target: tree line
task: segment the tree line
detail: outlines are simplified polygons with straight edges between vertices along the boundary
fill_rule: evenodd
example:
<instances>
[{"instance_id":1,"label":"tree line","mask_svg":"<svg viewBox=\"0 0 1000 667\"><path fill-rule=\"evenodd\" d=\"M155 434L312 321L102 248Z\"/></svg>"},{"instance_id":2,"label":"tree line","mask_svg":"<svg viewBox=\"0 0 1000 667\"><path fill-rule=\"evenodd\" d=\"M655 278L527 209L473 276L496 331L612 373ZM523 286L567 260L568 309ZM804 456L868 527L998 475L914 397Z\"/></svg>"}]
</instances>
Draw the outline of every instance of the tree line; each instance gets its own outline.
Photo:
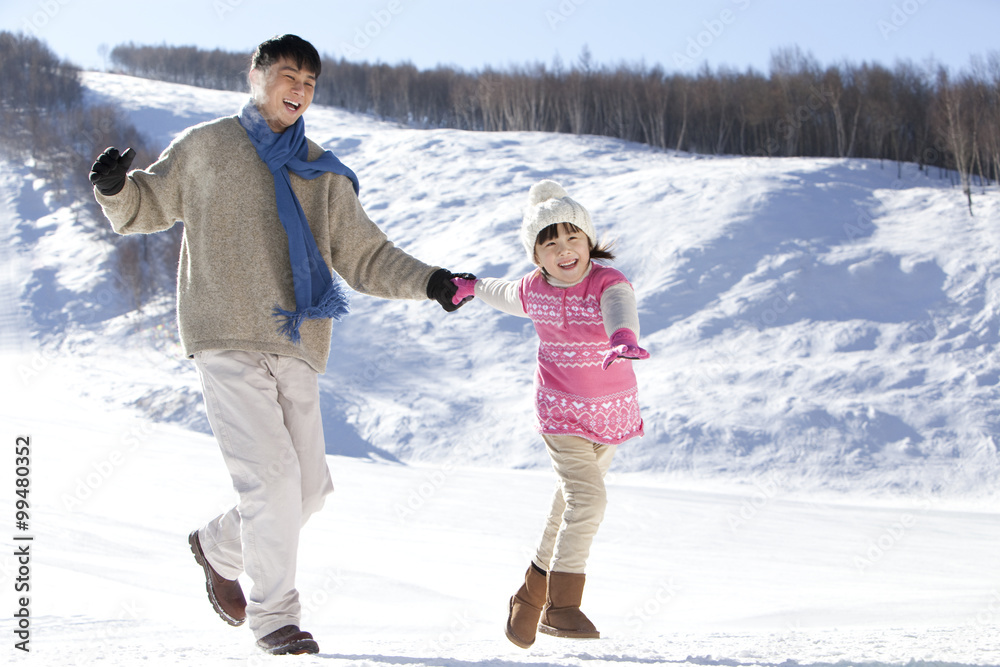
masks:
<instances>
[{"instance_id":1,"label":"tree line","mask_svg":"<svg viewBox=\"0 0 1000 667\"><path fill-rule=\"evenodd\" d=\"M984 187L1000 177L1000 51L972 59L969 68L955 74L939 65L848 63L824 67L796 47L775 52L768 76L753 70L703 69L695 75L666 72L661 66L597 66L586 49L572 66L538 64L470 72L444 67L421 71L410 64L393 65L348 62L325 57L314 101L420 127L441 127L485 131L539 131L612 136L665 149L733 155L854 157L916 163L923 169L937 168L942 176L956 174L972 211L972 187L978 183ZM90 213L79 218L82 224L94 224L115 245L115 281L132 295L137 308L156 293L172 288L180 240L179 227L166 234L121 237L112 233L92 196L87 174L94 159L107 145L135 148L137 165L151 164L163 146L151 146L116 105L84 103L79 68L58 58L41 40L22 34L0 31L0 152L8 159L28 164L35 175L47 179L57 197L86 202ZM250 55L182 46L140 46L128 44L115 47L109 57L119 72L210 88L245 91Z\"/></svg>"},{"instance_id":2,"label":"tree line","mask_svg":"<svg viewBox=\"0 0 1000 667\"><path fill-rule=\"evenodd\" d=\"M314 101L416 126L488 131L539 131L610 136L662 148L702 153L755 156L854 157L906 162L955 172L969 201L974 181L987 186L1000 176L1000 51L972 59L969 68L954 74L940 64L916 65L905 60L890 67L868 62L824 66L795 46L773 53L768 75L752 69L704 68L696 74L670 73L658 65L598 66L586 49L572 66L538 64L469 72L448 67L420 70L410 64L358 63L324 57ZM185 47L124 45L111 50L111 63L125 73L195 85L245 91L249 55Z\"/></svg>"},{"instance_id":3,"label":"tree line","mask_svg":"<svg viewBox=\"0 0 1000 667\"><path fill-rule=\"evenodd\" d=\"M155 160L161 147L152 147L117 107L107 104L85 104L79 68L60 59L39 39L22 34L0 31L0 153L6 159L28 165L33 175L44 179L59 202L66 205L76 205L78 224L95 226L99 234L114 245L111 270L116 288L131 299L134 307L139 308L154 295L171 287L179 250L180 232L148 236L121 236L114 234L93 196L88 174L95 159L107 146L132 147L137 151L136 164L148 164Z\"/></svg>"}]
</instances>

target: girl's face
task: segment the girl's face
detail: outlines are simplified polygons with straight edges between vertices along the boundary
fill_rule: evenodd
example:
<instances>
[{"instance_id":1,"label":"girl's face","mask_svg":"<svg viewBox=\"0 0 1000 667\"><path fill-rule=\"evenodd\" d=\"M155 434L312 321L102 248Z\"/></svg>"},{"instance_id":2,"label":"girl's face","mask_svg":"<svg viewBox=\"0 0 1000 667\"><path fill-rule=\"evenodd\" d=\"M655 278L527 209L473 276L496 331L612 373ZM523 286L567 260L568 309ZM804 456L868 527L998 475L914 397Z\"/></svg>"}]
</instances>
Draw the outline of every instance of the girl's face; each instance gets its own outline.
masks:
<instances>
[{"instance_id":1,"label":"girl's face","mask_svg":"<svg viewBox=\"0 0 1000 667\"><path fill-rule=\"evenodd\" d=\"M586 234L578 230L574 230L564 223L559 223L558 228L558 235L548 240L542 240L543 234L535 244L535 261L549 275L563 282L574 283L582 279L590 263L590 241Z\"/></svg>"}]
</instances>

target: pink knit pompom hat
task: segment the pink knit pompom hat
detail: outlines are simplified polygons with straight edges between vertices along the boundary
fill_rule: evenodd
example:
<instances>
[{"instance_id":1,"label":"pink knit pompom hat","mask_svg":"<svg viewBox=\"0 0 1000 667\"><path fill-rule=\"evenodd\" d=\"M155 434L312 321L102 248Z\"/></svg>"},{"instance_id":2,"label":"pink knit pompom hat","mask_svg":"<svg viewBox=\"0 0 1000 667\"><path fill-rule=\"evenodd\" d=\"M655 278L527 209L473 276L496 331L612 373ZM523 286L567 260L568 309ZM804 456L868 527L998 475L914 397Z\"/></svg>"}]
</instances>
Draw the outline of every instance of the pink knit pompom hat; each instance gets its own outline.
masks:
<instances>
[{"instance_id":1,"label":"pink knit pompom hat","mask_svg":"<svg viewBox=\"0 0 1000 667\"><path fill-rule=\"evenodd\" d=\"M586 209L570 197L562 186L551 180L542 180L531 187L528 196L528 204L524 211L521 232L521 240L529 259L534 262L535 242L539 233L548 226L562 222L569 222L579 228L589 239L592 247L597 245L596 233L589 214Z\"/></svg>"}]
</instances>

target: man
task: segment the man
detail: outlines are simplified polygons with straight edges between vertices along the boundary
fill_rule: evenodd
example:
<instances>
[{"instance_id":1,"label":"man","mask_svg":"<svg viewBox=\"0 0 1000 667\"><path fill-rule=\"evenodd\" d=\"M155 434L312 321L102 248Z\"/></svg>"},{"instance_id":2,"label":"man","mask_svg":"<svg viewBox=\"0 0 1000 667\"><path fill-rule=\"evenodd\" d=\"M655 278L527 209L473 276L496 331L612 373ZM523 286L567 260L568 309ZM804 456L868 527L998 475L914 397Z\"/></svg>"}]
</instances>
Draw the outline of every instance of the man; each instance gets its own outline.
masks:
<instances>
[{"instance_id":1,"label":"man","mask_svg":"<svg viewBox=\"0 0 1000 667\"><path fill-rule=\"evenodd\" d=\"M329 357L332 322L346 313L346 300L329 266L355 290L387 299L434 299L450 312L455 288L449 271L424 264L394 246L367 216L357 198L358 178L329 152L304 137L303 115L310 105L321 64L315 47L295 35L285 35L263 42L254 53L249 77L252 97L237 117L224 117L189 128L148 169L127 172L135 152L108 148L98 159L91 172L97 198L116 233L156 233L184 221L177 289L178 326L185 354L194 359L201 378L208 416L239 497L238 505L189 535L191 548L204 571L209 598L220 616L234 626L247 620L260 648L270 653L317 653L317 641L299 628L300 606L294 580L300 528L333 489L326 461L317 380ZM242 571L253 581L248 604L237 580Z\"/></svg>"}]
</instances>

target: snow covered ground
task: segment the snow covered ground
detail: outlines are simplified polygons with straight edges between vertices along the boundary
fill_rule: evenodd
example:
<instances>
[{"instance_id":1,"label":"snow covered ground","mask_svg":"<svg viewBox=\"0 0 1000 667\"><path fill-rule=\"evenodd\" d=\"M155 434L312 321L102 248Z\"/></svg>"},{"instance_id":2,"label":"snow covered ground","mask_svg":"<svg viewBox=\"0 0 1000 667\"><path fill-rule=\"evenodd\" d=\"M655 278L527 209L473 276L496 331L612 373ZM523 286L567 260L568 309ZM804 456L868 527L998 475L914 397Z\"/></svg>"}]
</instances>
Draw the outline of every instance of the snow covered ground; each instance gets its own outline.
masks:
<instances>
[{"instance_id":1,"label":"snow covered ground","mask_svg":"<svg viewBox=\"0 0 1000 667\"><path fill-rule=\"evenodd\" d=\"M585 606L605 637L593 642L541 637L528 652L509 644L502 633L506 601L526 566L552 484L549 473L424 464L402 465L361 458L329 457L338 491L304 531L299 581L307 614L302 622L320 641L320 656L290 658L306 664L411 665L777 665L781 664L980 665L999 664L1000 582L997 575L997 514L933 497L873 503L847 497L790 499L766 481L741 491L683 487L623 472L611 477L609 511L592 554ZM186 548L185 533L234 501L213 438L170 424L158 424L97 399L80 399L64 382L64 368L54 366L29 380L21 399L0 408L10 441L17 433L32 437L31 654L22 655L9 631L0 650L13 665L174 665L269 664L272 659L257 653L246 628L229 628L209 609L198 568ZM5 549L0 577L9 626L13 626L15 561ZM13 504L6 493L0 509L13 536ZM11 465L5 465L4 488L13 488ZM24 361L6 358L9 373Z\"/></svg>"},{"instance_id":2,"label":"snow covered ground","mask_svg":"<svg viewBox=\"0 0 1000 667\"><path fill-rule=\"evenodd\" d=\"M542 638L525 652L503 638L506 603L523 573L554 481L530 423L534 340L529 325L474 303L449 316L431 303L384 302L355 295L352 314L334 333L335 354L322 384L335 494L305 530L298 581L320 656L269 659L255 651L248 630L228 628L212 613L186 542L187 532L234 501L214 439L206 433L194 369L178 357L169 298L132 312L107 260L108 246L79 205L57 201L26 165L0 164L0 359L5 377L0 413L9 452L0 472L5 548L0 558L1 651L5 664L116 665L320 664L473 666L478 665L1000 665L999 355L1000 196L995 187L975 195L976 217L967 215L959 191L933 174L860 160L771 160L664 153L607 138L412 130L316 106L306 115L309 132L359 173L365 207L399 245L426 261L489 276L518 277L529 268L515 237L524 196L535 179L554 177L590 209L599 230L618 240L618 266L635 282L650 361L637 366L648 436L623 447L609 478L610 505L589 565L585 608L605 636L597 641ZM121 101L138 127L162 145L186 125L238 110L241 96L104 74L86 74L89 96ZM15 649L18 567L13 537L31 535L31 653ZM15 447L18 436L30 436L30 529L15 529Z\"/></svg>"}]
</instances>

